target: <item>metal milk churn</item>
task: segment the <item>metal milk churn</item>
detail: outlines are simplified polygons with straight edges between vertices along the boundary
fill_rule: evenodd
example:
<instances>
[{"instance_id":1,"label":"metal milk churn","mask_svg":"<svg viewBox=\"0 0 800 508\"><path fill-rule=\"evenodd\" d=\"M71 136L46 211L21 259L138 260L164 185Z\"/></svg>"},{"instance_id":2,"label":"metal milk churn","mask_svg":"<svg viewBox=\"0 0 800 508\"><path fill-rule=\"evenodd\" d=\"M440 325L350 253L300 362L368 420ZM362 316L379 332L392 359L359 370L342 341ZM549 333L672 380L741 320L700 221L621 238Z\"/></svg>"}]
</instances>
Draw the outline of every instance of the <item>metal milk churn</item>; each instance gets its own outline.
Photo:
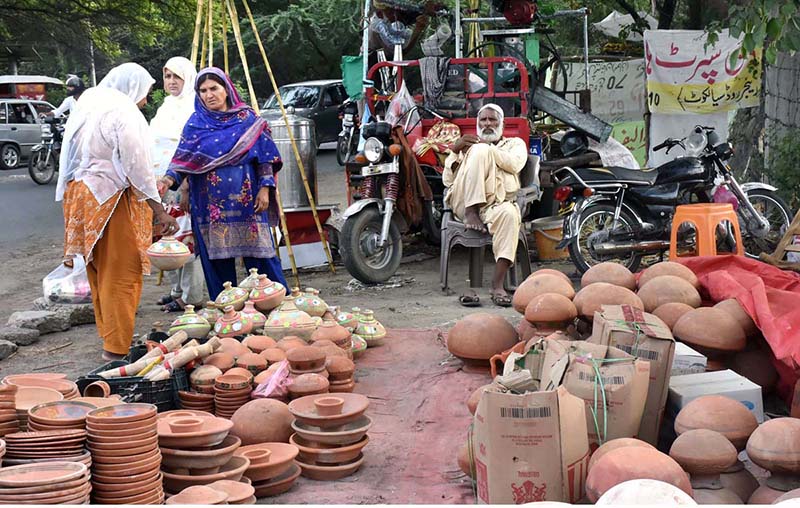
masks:
<instances>
[{"instance_id":1,"label":"metal milk churn","mask_svg":"<svg viewBox=\"0 0 800 508\"><path fill-rule=\"evenodd\" d=\"M283 160L283 166L276 177L283 207L287 209L311 206L305 190L302 178L289 136L289 129L292 132L314 200L317 201L316 170L316 161L317 143L315 137L315 126L313 120L293 114L295 109L290 106L286 108L287 116L287 122L281 117L269 121L273 139Z\"/></svg>"}]
</instances>

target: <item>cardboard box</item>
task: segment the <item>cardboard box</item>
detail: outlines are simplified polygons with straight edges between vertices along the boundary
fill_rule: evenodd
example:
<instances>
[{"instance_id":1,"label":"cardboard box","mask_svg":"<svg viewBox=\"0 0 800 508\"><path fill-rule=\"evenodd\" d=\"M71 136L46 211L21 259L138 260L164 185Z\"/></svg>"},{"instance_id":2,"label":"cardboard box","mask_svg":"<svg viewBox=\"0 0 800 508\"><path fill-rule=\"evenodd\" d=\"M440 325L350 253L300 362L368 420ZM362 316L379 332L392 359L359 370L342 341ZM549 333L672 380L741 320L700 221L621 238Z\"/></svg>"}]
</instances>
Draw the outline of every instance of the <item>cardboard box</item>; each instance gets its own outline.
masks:
<instances>
[{"instance_id":1,"label":"cardboard box","mask_svg":"<svg viewBox=\"0 0 800 508\"><path fill-rule=\"evenodd\" d=\"M756 417L759 424L764 421L764 414L761 387L746 378L731 370L721 370L723 371L708 372L678 376L671 378L668 402L670 412L676 414L687 404L692 400L704 395L722 395L742 402Z\"/></svg>"},{"instance_id":2,"label":"cardboard box","mask_svg":"<svg viewBox=\"0 0 800 508\"><path fill-rule=\"evenodd\" d=\"M638 438L657 446L659 430L667 400L671 370L675 348L675 342L669 327L658 317L627 305L604 305L599 312L594 313L593 332L589 342L618 348L625 352L650 364L649 386L644 411L638 433Z\"/></svg>"},{"instance_id":3,"label":"cardboard box","mask_svg":"<svg viewBox=\"0 0 800 508\"><path fill-rule=\"evenodd\" d=\"M702 354L693 349L685 343L677 342L675 348L675 352L671 372L672 376L701 373L705 372L707 363L707 358Z\"/></svg>"},{"instance_id":4,"label":"cardboard box","mask_svg":"<svg viewBox=\"0 0 800 508\"><path fill-rule=\"evenodd\" d=\"M526 393L521 395L506 393L484 392L474 416L473 440L478 500L480 504L520 504L539 501L553 501L575 503L584 496L589 457L584 401L570 394L563 386L555 390Z\"/></svg>"},{"instance_id":5,"label":"cardboard box","mask_svg":"<svg viewBox=\"0 0 800 508\"><path fill-rule=\"evenodd\" d=\"M579 341L548 340L542 369L541 388L547 390L563 385L572 394L583 399L586 405L587 430L591 449L595 449L603 442L616 438L637 436L647 397L649 383L650 365L647 361L639 360L617 348Z\"/></svg>"}]
</instances>

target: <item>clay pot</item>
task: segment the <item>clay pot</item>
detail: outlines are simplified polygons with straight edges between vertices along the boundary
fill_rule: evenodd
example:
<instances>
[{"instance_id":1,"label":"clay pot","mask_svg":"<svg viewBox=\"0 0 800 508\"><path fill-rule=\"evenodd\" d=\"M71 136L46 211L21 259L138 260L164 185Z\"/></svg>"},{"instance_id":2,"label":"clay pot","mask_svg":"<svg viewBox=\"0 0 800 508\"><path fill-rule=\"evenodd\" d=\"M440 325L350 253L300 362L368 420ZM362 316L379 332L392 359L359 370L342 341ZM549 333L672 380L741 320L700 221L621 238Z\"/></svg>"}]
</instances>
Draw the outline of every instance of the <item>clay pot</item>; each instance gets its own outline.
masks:
<instances>
[{"instance_id":1,"label":"clay pot","mask_svg":"<svg viewBox=\"0 0 800 508\"><path fill-rule=\"evenodd\" d=\"M264 327L264 333L278 340L290 336L295 336L307 342L316 328L315 324L311 317L306 313L296 308L293 298L287 298L283 303L270 314Z\"/></svg>"},{"instance_id":2,"label":"clay pot","mask_svg":"<svg viewBox=\"0 0 800 508\"><path fill-rule=\"evenodd\" d=\"M481 313L474 313L466 316L456 323L447 335L447 349L454 355L460 358L479 360L489 360L492 356L512 347L518 340L518 336L512 325L501 316L495 314Z\"/></svg>"},{"instance_id":3,"label":"clay pot","mask_svg":"<svg viewBox=\"0 0 800 508\"><path fill-rule=\"evenodd\" d=\"M332 321L325 322L316 329L311 336L311 342L315 343L321 340L329 340L336 345L340 347L348 346L351 339L352 333L342 326Z\"/></svg>"},{"instance_id":4,"label":"clay pot","mask_svg":"<svg viewBox=\"0 0 800 508\"><path fill-rule=\"evenodd\" d=\"M591 456L588 466L587 471L590 471L597 462L606 454L616 449L630 446L647 448L651 449L655 449L653 446L646 442L635 438L617 438L609 441L598 447Z\"/></svg>"},{"instance_id":5,"label":"clay pot","mask_svg":"<svg viewBox=\"0 0 800 508\"><path fill-rule=\"evenodd\" d=\"M225 337L220 339L220 347L218 351L224 352L230 354L236 358L243 355L251 352L248 348L241 343L238 339L231 337Z\"/></svg>"},{"instance_id":6,"label":"clay pot","mask_svg":"<svg viewBox=\"0 0 800 508\"><path fill-rule=\"evenodd\" d=\"M474 467L470 458L470 451L468 442L465 442L459 449L457 456L457 463L461 471L470 478L474 478L474 475L472 471L473 467Z\"/></svg>"},{"instance_id":7,"label":"clay pot","mask_svg":"<svg viewBox=\"0 0 800 508\"><path fill-rule=\"evenodd\" d=\"M748 505L770 505L775 503L782 495L786 494L786 491L779 490L771 488L769 485L760 485L753 493L750 497L747 502Z\"/></svg>"},{"instance_id":8,"label":"clay pot","mask_svg":"<svg viewBox=\"0 0 800 508\"><path fill-rule=\"evenodd\" d=\"M751 317L739 303L736 299L727 299L715 304L714 307L723 310L732 316L741 326L747 337L751 337L757 335L760 331Z\"/></svg>"},{"instance_id":9,"label":"clay pot","mask_svg":"<svg viewBox=\"0 0 800 508\"><path fill-rule=\"evenodd\" d=\"M254 497L255 490L253 486L242 481L219 480L208 485L209 488L225 493L228 497L226 502L229 504L255 504L255 501L247 502Z\"/></svg>"},{"instance_id":10,"label":"clay pot","mask_svg":"<svg viewBox=\"0 0 800 508\"><path fill-rule=\"evenodd\" d=\"M293 379L288 389L289 393L292 398L297 398L309 395L327 393L331 383L325 377L313 373L311 374L303 374Z\"/></svg>"},{"instance_id":11,"label":"clay pot","mask_svg":"<svg viewBox=\"0 0 800 508\"><path fill-rule=\"evenodd\" d=\"M469 411L473 416L476 411L482 395L484 391L500 392L501 390L500 386L494 383L491 383L486 385L481 386L471 393L466 402Z\"/></svg>"},{"instance_id":12,"label":"clay pot","mask_svg":"<svg viewBox=\"0 0 800 508\"><path fill-rule=\"evenodd\" d=\"M287 336L277 342L276 347L288 353L292 349L299 347L304 347L308 345L306 341L296 336Z\"/></svg>"},{"instance_id":13,"label":"clay pot","mask_svg":"<svg viewBox=\"0 0 800 508\"><path fill-rule=\"evenodd\" d=\"M638 479L652 479L666 482L680 489L691 496L693 491L688 476L672 458L654 449L637 446L625 446L611 451L599 459L589 471L586 482L586 491L588 499L592 502L596 502L604 493L616 485L629 480Z\"/></svg>"},{"instance_id":14,"label":"clay pot","mask_svg":"<svg viewBox=\"0 0 800 508\"><path fill-rule=\"evenodd\" d=\"M338 356L333 356L326 359L325 367L329 374L329 376L332 381L351 379L356 368L354 362L346 357Z\"/></svg>"},{"instance_id":15,"label":"clay pot","mask_svg":"<svg viewBox=\"0 0 800 508\"><path fill-rule=\"evenodd\" d=\"M193 255L188 246L171 236L165 236L151 245L146 251L146 253L152 265L163 271L167 271L176 270L186 264Z\"/></svg>"},{"instance_id":16,"label":"clay pot","mask_svg":"<svg viewBox=\"0 0 800 508\"><path fill-rule=\"evenodd\" d=\"M321 348L317 348L310 346L300 346L289 350L286 354L286 357L289 362L291 369L298 371L309 371L324 368L326 358L325 353Z\"/></svg>"},{"instance_id":17,"label":"clay pot","mask_svg":"<svg viewBox=\"0 0 800 508\"><path fill-rule=\"evenodd\" d=\"M748 457L755 463L774 474L781 473L792 475L800 475L800 419L784 417L770 420L763 423L750 435L746 445Z\"/></svg>"},{"instance_id":18,"label":"clay pot","mask_svg":"<svg viewBox=\"0 0 800 508\"><path fill-rule=\"evenodd\" d=\"M364 456L360 453L357 458L353 461L338 465L322 465L306 463L300 460L295 461L301 468L303 476L314 480L325 481L332 481L347 477L355 473L364 462Z\"/></svg>"},{"instance_id":19,"label":"clay pot","mask_svg":"<svg viewBox=\"0 0 800 508\"><path fill-rule=\"evenodd\" d=\"M644 310L644 306L640 298L630 290L622 287L600 282L591 284L580 290L575 296L573 300L579 315L590 321L593 321L594 313L600 310L602 305L629 305L639 309Z\"/></svg>"},{"instance_id":20,"label":"clay pot","mask_svg":"<svg viewBox=\"0 0 800 508\"><path fill-rule=\"evenodd\" d=\"M261 330L266 322L266 316L254 308L254 303L251 301L246 301L244 308L241 312L241 315L252 323L252 331Z\"/></svg>"},{"instance_id":21,"label":"clay pot","mask_svg":"<svg viewBox=\"0 0 800 508\"><path fill-rule=\"evenodd\" d=\"M603 262L589 268L583 275L581 279L581 288L585 287L593 283L602 282L624 287L631 290L636 290L636 279L632 272L626 267L618 263L612 262Z\"/></svg>"},{"instance_id":22,"label":"clay pot","mask_svg":"<svg viewBox=\"0 0 800 508\"><path fill-rule=\"evenodd\" d=\"M517 327L517 331L520 341L526 342L532 339L536 334L537 329L530 323L526 319L521 319Z\"/></svg>"},{"instance_id":23,"label":"clay pot","mask_svg":"<svg viewBox=\"0 0 800 508\"><path fill-rule=\"evenodd\" d=\"M623 482L607 490L596 502L596 506L618 506L659 505L663 506L682 505L694 505L698 504L689 495L679 488L662 481L647 479L636 479Z\"/></svg>"},{"instance_id":24,"label":"clay pot","mask_svg":"<svg viewBox=\"0 0 800 508\"><path fill-rule=\"evenodd\" d=\"M293 288L293 295L295 298L295 304L297 308L313 317L322 317L327 310L328 307L324 300L319 297L319 292L313 288L306 288L304 292L301 294L297 288Z\"/></svg>"},{"instance_id":25,"label":"clay pot","mask_svg":"<svg viewBox=\"0 0 800 508\"><path fill-rule=\"evenodd\" d=\"M725 352L740 351L746 347L746 338L744 332L738 322L726 312L716 308L705 307L695 309L683 315L676 323L673 329L674 336L687 344L707 349ZM713 322L713 327L708 325Z\"/></svg>"},{"instance_id":26,"label":"clay pot","mask_svg":"<svg viewBox=\"0 0 800 508\"><path fill-rule=\"evenodd\" d=\"M265 275L261 273L258 277L257 285L250 291L249 297L257 310L263 313L269 312L281 304L286 294L286 288L279 283L272 281Z\"/></svg>"},{"instance_id":27,"label":"clay pot","mask_svg":"<svg viewBox=\"0 0 800 508\"><path fill-rule=\"evenodd\" d=\"M271 399L256 399L245 404L234 413L231 419L233 426L231 434L240 438L243 445L271 442L280 442L287 443L292 432L291 425L293 417L289 410L287 405L282 402Z\"/></svg>"},{"instance_id":28,"label":"clay pot","mask_svg":"<svg viewBox=\"0 0 800 508\"><path fill-rule=\"evenodd\" d=\"M558 270L552 269L542 268L535 271L528 276L526 280L531 279L538 276L547 274L556 276L561 278L565 281L572 285L571 279L564 273Z\"/></svg>"},{"instance_id":29,"label":"clay pot","mask_svg":"<svg viewBox=\"0 0 800 508\"><path fill-rule=\"evenodd\" d=\"M288 407L289 411L301 422L324 429L337 429L348 423L356 421L360 419L369 405L369 399L363 395L351 393L338 393L334 396L326 394L312 395L293 400Z\"/></svg>"},{"instance_id":30,"label":"clay pot","mask_svg":"<svg viewBox=\"0 0 800 508\"><path fill-rule=\"evenodd\" d=\"M259 279L258 268L250 268L248 271L248 276L239 283L237 286L248 291L250 291L255 288L258 284Z\"/></svg>"},{"instance_id":31,"label":"clay pot","mask_svg":"<svg viewBox=\"0 0 800 508\"><path fill-rule=\"evenodd\" d=\"M171 505L175 504L184 505L212 505L227 504L228 494L205 486L197 485L187 488L166 500L165 505Z\"/></svg>"},{"instance_id":32,"label":"clay pot","mask_svg":"<svg viewBox=\"0 0 800 508\"><path fill-rule=\"evenodd\" d=\"M716 477L736 463L738 454L736 449L726 437L716 431L705 429L694 429L682 433L673 443L670 449L669 454L681 467L693 477L698 476L707 476ZM693 483L696 488L701 487Z\"/></svg>"},{"instance_id":33,"label":"clay pot","mask_svg":"<svg viewBox=\"0 0 800 508\"><path fill-rule=\"evenodd\" d=\"M246 335L252 331L253 324L248 317L234 310L234 306L230 305L224 308L224 315L214 324L214 330L218 337L223 338L230 338L241 335Z\"/></svg>"},{"instance_id":34,"label":"clay pot","mask_svg":"<svg viewBox=\"0 0 800 508\"><path fill-rule=\"evenodd\" d=\"M729 363L729 367L736 372L758 385L762 388L763 393L770 393L776 386L778 379L778 374L773 364L773 357L770 351L761 348L749 351L742 351L735 354Z\"/></svg>"},{"instance_id":35,"label":"clay pot","mask_svg":"<svg viewBox=\"0 0 800 508\"><path fill-rule=\"evenodd\" d=\"M553 293L547 293L536 296L529 302L524 314L527 321L533 324L536 329L535 334L545 336L557 330L564 330L568 324L577 317L577 309L571 300L559 294Z\"/></svg>"},{"instance_id":36,"label":"clay pot","mask_svg":"<svg viewBox=\"0 0 800 508\"><path fill-rule=\"evenodd\" d=\"M209 324L214 323L223 315L222 311L216 308L216 307L213 301L207 301L203 308L197 311L197 315L205 319Z\"/></svg>"},{"instance_id":37,"label":"clay pot","mask_svg":"<svg viewBox=\"0 0 800 508\"><path fill-rule=\"evenodd\" d=\"M265 349L259 353L268 363L270 365L278 363L281 361L286 359L286 353L283 349L275 347Z\"/></svg>"},{"instance_id":38,"label":"clay pot","mask_svg":"<svg viewBox=\"0 0 800 508\"><path fill-rule=\"evenodd\" d=\"M668 327L671 331L673 329L675 324L681 316L694 309L692 307L684 303L676 302L669 302L661 305L651 312L653 314L661 319Z\"/></svg>"},{"instance_id":39,"label":"clay pot","mask_svg":"<svg viewBox=\"0 0 800 508\"><path fill-rule=\"evenodd\" d=\"M750 471L746 470L742 461L737 461L734 465L725 472L720 475L720 483L724 488L733 492L742 500L748 500L753 492L759 487L759 483Z\"/></svg>"},{"instance_id":40,"label":"clay pot","mask_svg":"<svg viewBox=\"0 0 800 508\"><path fill-rule=\"evenodd\" d=\"M358 335L367 342L368 347L372 347L382 345L387 333L383 325L374 318L373 310L365 309L359 318L359 322L354 333Z\"/></svg>"},{"instance_id":41,"label":"clay pot","mask_svg":"<svg viewBox=\"0 0 800 508\"><path fill-rule=\"evenodd\" d=\"M215 305L216 307L224 310L228 305L233 306L236 311L242 310L250 292L248 290L233 286L231 282L226 281L223 285L224 289L220 292L215 301Z\"/></svg>"},{"instance_id":42,"label":"clay pot","mask_svg":"<svg viewBox=\"0 0 800 508\"><path fill-rule=\"evenodd\" d=\"M243 340L242 344L253 352L258 354L267 349L276 347L276 341L270 337L263 335L250 335Z\"/></svg>"},{"instance_id":43,"label":"clay pot","mask_svg":"<svg viewBox=\"0 0 800 508\"><path fill-rule=\"evenodd\" d=\"M219 480L229 480L236 481L240 479L245 471L250 465L250 461L243 457L233 456L227 464L223 465L218 472L211 474L191 475L163 472L164 486L168 492L178 492L188 487L195 485L207 485Z\"/></svg>"},{"instance_id":44,"label":"clay pot","mask_svg":"<svg viewBox=\"0 0 800 508\"><path fill-rule=\"evenodd\" d=\"M96 381L85 387L83 395L88 397L92 397L105 398L111 396L111 388L106 381Z\"/></svg>"},{"instance_id":45,"label":"clay pot","mask_svg":"<svg viewBox=\"0 0 800 508\"><path fill-rule=\"evenodd\" d=\"M268 364L267 360L258 354L254 353L247 353L237 358L236 362L236 366L247 370L254 376L267 368Z\"/></svg>"},{"instance_id":46,"label":"clay pot","mask_svg":"<svg viewBox=\"0 0 800 508\"><path fill-rule=\"evenodd\" d=\"M368 347L367 342L363 338L356 334L353 334L351 338L352 345L351 346L351 350L353 357L358 357L366 351Z\"/></svg>"},{"instance_id":47,"label":"clay pot","mask_svg":"<svg viewBox=\"0 0 800 508\"><path fill-rule=\"evenodd\" d=\"M512 300L512 304L515 310L523 315L529 302L536 296L547 293L554 293L559 294L571 300L576 295L571 283L564 280L564 278L549 273L545 273L529 277L519 286L515 292Z\"/></svg>"},{"instance_id":48,"label":"clay pot","mask_svg":"<svg viewBox=\"0 0 800 508\"><path fill-rule=\"evenodd\" d=\"M750 436L758 426L755 416L740 402L727 397L716 395L708 395L699 397L691 401L680 410L675 420L675 432L679 435L687 431L697 429L704 429L713 430L723 435L740 451L744 448Z\"/></svg>"},{"instance_id":49,"label":"clay pot","mask_svg":"<svg viewBox=\"0 0 800 508\"><path fill-rule=\"evenodd\" d=\"M666 275L653 278L641 287L637 293L644 305L647 312L651 312L660 306L667 303L684 303L694 308L700 307L701 302L701 298L696 288L684 279L679 277Z\"/></svg>"},{"instance_id":50,"label":"clay pot","mask_svg":"<svg viewBox=\"0 0 800 508\"><path fill-rule=\"evenodd\" d=\"M168 332L171 336L180 331L186 332L189 338L201 339L206 337L212 327L207 320L195 313L193 305L185 305L185 312L172 323Z\"/></svg>"},{"instance_id":51,"label":"clay pot","mask_svg":"<svg viewBox=\"0 0 800 508\"><path fill-rule=\"evenodd\" d=\"M655 264L645 269L639 279L638 284L641 289L644 285L655 277L668 275L680 277L689 282L694 288L699 288L700 284L695 274L687 267L679 263L667 261Z\"/></svg>"},{"instance_id":52,"label":"clay pot","mask_svg":"<svg viewBox=\"0 0 800 508\"><path fill-rule=\"evenodd\" d=\"M235 364L235 360L232 354L224 352L218 352L210 355L203 360L203 364L207 366L213 366L219 369L223 373L231 368L233 368Z\"/></svg>"},{"instance_id":53,"label":"clay pot","mask_svg":"<svg viewBox=\"0 0 800 508\"><path fill-rule=\"evenodd\" d=\"M354 312L350 312L342 311L336 313L335 317L338 324L346 329L352 333L358 325L358 317Z\"/></svg>"},{"instance_id":54,"label":"clay pot","mask_svg":"<svg viewBox=\"0 0 800 508\"><path fill-rule=\"evenodd\" d=\"M213 446L190 450L174 449L161 445L162 465L172 469L186 469L190 470L219 468L228 462L236 450L240 447L241 443L240 439L235 436L229 435L220 443Z\"/></svg>"}]
</instances>

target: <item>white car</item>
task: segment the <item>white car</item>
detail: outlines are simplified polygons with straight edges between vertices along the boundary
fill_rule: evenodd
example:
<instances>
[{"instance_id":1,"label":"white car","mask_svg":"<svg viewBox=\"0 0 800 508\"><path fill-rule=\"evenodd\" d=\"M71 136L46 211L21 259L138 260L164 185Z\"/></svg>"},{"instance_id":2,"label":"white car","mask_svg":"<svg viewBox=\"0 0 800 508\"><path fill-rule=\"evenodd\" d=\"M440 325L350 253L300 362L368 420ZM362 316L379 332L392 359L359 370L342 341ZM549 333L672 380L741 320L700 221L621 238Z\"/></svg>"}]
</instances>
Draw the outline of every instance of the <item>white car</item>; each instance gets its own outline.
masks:
<instances>
[{"instance_id":1,"label":"white car","mask_svg":"<svg viewBox=\"0 0 800 508\"><path fill-rule=\"evenodd\" d=\"M47 113L55 109L53 105L45 101L21 99L0 98L0 169L8 170L17 168L23 160L27 160L30 156L32 147L41 142L42 136L40 115Z\"/></svg>"}]
</instances>

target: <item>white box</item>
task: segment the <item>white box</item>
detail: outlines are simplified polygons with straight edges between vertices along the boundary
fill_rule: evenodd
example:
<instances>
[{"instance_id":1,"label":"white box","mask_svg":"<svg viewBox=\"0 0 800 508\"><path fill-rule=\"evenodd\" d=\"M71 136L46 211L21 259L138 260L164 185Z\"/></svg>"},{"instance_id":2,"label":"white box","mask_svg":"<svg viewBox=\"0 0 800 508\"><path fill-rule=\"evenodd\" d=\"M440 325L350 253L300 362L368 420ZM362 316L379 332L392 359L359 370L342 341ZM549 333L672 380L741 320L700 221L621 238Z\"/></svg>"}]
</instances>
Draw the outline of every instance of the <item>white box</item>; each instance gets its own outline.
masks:
<instances>
[{"instance_id":1,"label":"white box","mask_svg":"<svg viewBox=\"0 0 800 508\"><path fill-rule=\"evenodd\" d=\"M707 362L707 358L684 343L680 342L676 342L674 356L671 369L671 376L679 376L689 374L703 373L706 369Z\"/></svg>"},{"instance_id":2,"label":"white box","mask_svg":"<svg viewBox=\"0 0 800 508\"><path fill-rule=\"evenodd\" d=\"M764 421L764 414L761 387L746 378L731 370L721 370L723 371L708 372L678 376L671 378L668 399L668 412L676 414L690 401L704 395L722 395L742 402L755 416L759 424Z\"/></svg>"}]
</instances>

